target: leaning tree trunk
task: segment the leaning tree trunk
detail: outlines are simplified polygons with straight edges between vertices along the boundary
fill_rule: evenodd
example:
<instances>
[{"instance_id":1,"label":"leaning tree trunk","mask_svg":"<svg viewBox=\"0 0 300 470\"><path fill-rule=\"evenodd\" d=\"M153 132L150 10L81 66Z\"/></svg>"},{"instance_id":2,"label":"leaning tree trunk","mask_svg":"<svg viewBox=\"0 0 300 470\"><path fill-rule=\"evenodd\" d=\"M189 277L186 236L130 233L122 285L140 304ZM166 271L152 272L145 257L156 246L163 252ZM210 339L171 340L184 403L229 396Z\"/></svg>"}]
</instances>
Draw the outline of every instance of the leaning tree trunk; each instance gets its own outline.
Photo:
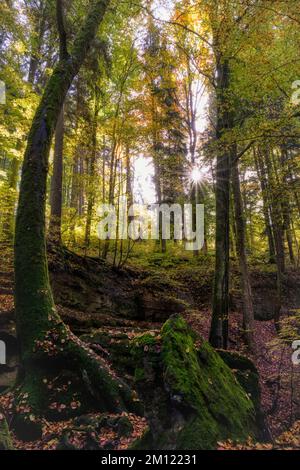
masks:
<instances>
[{"instance_id":1,"label":"leaning tree trunk","mask_svg":"<svg viewBox=\"0 0 300 470\"><path fill-rule=\"evenodd\" d=\"M240 187L238 164L235 151L232 163L232 186L234 202L234 208L236 227L236 242L242 285L243 307L243 326L245 335L248 345L252 351L255 351L254 328L254 314L251 288L246 251L246 228L244 214L243 204Z\"/></svg>"},{"instance_id":2,"label":"leaning tree trunk","mask_svg":"<svg viewBox=\"0 0 300 470\"><path fill-rule=\"evenodd\" d=\"M70 331L61 320L55 308L49 281L45 233L45 209L48 160L52 137L68 90L74 77L78 72L85 58L91 42L95 36L109 4L109 0L95 0L83 26L75 38L71 54L60 60L48 82L39 106L34 117L27 144L23 165L16 225L15 246L15 302L18 338L20 342L23 374L20 378L20 393L16 395L16 403L23 401L26 395L31 410L41 414L45 408L45 397L47 390L44 378L53 367L73 369L87 386L88 390L106 407L114 410L126 407L126 403L131 403L131 396L126 386L118 380L114 378L103 362L78 339Z\"/></svg>"},{"instance_id":3,"label":"leaning tree trunk","mask_svg":"<svg viewBox=\"0 0 300 470\"><path fill-rule=\"evenodd\" d=\"M63 153L64 131L64 107L63 105L58 118L55 134L54 156L53 167L53 173L51 181L51 196L50 200L51 204L51 211L48 237L50 241L57 244L61 244L61 229L62 207L62 193L63 171Z\"/></svg>"},{"instance_id":4,"label":"leaning tree trunk","mask_svg":"<svg viewBox=\"0 0 300 470\"><path fill-rule=\"evenodd\" d=\"M222 141L227 131L232 128L232 118L228 101L230 74L228 61L220 61L217 68L217 122L216 137L218 146L217 150L216 179L216 219L215 252L215 269L211 327L210 332L210 342L214 347L223 348L227 348L228 328L228 311L229 307L228 303L229 287L229 254L230 188L230 144Z\"/></svg>"}]
</instances>

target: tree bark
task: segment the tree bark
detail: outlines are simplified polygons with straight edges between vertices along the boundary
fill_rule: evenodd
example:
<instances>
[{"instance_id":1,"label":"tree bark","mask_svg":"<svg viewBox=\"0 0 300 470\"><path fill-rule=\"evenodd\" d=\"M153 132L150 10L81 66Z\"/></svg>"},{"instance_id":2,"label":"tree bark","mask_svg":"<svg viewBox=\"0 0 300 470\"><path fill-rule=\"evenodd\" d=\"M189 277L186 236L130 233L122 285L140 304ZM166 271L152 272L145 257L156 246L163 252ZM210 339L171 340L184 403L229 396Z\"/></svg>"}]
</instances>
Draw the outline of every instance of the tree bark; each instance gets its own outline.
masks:
<instances>
[{"instance_id":1,"label":"tree bark","mask_svg":"<svg viewBox=\"0 0 300 470\"><path fill-rule=\"evenodd\" d=\"M15 392L15 416L25 422L28 418L28 414L20 415L19 406L26 395L31 411L37 416L42 416L47 406L47 387L44 383L44 378L52 367L59 374L65 365L83 380L89 393L99 404L103 410L121 410L134 408L131 392L127 386L113 375L105 363L82 342L71 333L61 320L55 307L49 281L45 233L45 209L48 160L52 137L68 90L74 77L78 72L84 60L90 45L109 5L109 0L95 0L82 28L75 39L71 54L67 59L61 60L55 69L46 87L40 104L34 117L24 158L16 226L15 247L15 301L18 336L21 348L22 371L18 387Z\"/></svg>"},{"instance_id":2,"label":"tree bark","mask_svg":"<svg viewBox=\"0 0 300 470\"><path fill-rule=\"evenodd\" d=\"M274 174L274 168L272 164L271 155L271 150L267 147L264 153L264 158L267 171L269 185L269 189L268 194L270 201L270 206L271 212L270 212L274 237L277 267L278 267L279 276L285 272L285 261L284 238L284 227L282 214L282 210L280 200L281 198L280 189L277 181L275 181Z\"/></svg>"},{"instance_id":3,"label":"tree bark","mask_svg":"<svg viewBox=\"0 0 300 470\"><path fill-rule=\"evenodd\" d=\"M229 235L230 229L229 225L230 191L230 144L221 141L226 132L232 128L232 118L228 101L228 96L230 80L230 73L228 61L218 60L217 67L217 116L216 137L218 145L218 150L216 169L216 224L215 247L215 267L212 315L210 334L210 342L214 347L227 349L228 329L228 312L229 304L228 300L229 290ZM225 146L224 150L220 148Z\"/></svg>"},{"instance_id":4,"label":"tree bark","mask_svg":"<svg viewBox=\"0 0 300 470\"><path fill-rule=\"evenodd\" d=\"M45 34L47 28L46 15L46 2L40 2L40 7L35 11L34 18L35 25L34 32L36 36L36 41L33 37L33 44L35 41L35 46L32 46L32 48L29 66L28 77L28 81L31 85L35 85L35 81L37 72L40 62L40 55L43 42Z\"/></svg>"},{"instance_id":5,"label":"tree bark","mask_svg":"<svg viewBox=\"0 0 300 470\"><path fill-rule=\"evenodd\" d=\"M267 183L264 165L261 161L261 156L256 154L255 148L254 150L254 157L256 168L257 174L259 178L262 193L263 207L263 211L265 223L266 233L268 241L269 253L269 263L275 263L275 256L276 258L274 238L270 221L270 209L267 196Z\"/></svg>"},{"instance_id":6,"label":"tree bark","mask_svg":"<svg viewBox=\"0 0 300 470\"><path fill-rule=\"evenodd\" d=\"M15 210L17 198L17 185L20 165L20 161L15 156L12 160L8 175L7 188L6 186L4 200L2 201L3 209L3 222L2 227L3 241L8 242L9 244L13 243L14 228L15 220Z\"/></svg>"},{"instance_id":7,"label":"tree bark","mask_svg":"<svg viewBox=\"0 0 300 470\"><path fill-rule=\"evenodd\" d=\"M282 145L281 148L281 165L283 188L282 209L283 215L285 232L288 245L290 261L293 266L295 266L296 262L293 245L293 233L291 223L291 205L289 191L289 182L287 178L288 170L287 162L288 158L288 154L287 151L286 146Z\"/></svg>"},{"instance_id":8,"label":"tree bark","mask_svg":"<svg viewBox=\"0 0 300 470\"><path fill-rule=\"evenodd\" d=\"M48 240L57 244L61 244L61 229L62 207L62 193L63 171L63 153L64 131L64 106L63 106L59 115L56 127L55 136L54 156L53 167L53 175L51 181L51 197L50 199L51 209Z\"/></svg>"},{"instance_id":9,"label":"tree bark","mask_svg":"<svg viewBox=\"0 0 300 470\"><path fill-rule=\"evenodd\" d=\"M241 193L239 175L238 164L235 150L232 160L232 184L234 203L234 208L236 227L236 240L237 254L239 261L239 265L241 277L243 304L243 326L246 339L249 348L253 351L255 350L254 329L254 314L250 279L247 260L246 247L246 228L243 204Z\"/></svg>"},{"instance_id":10,"label":"tree bark","mask_svg":"<svg viewBox=\"0 0 300 470\"><path fill-rule=\"evenodd\" d=\"M50 146L57 122L60 113L68 90L75 76L78 72L86 56L88 50L102 20L109 4L109 0L97 0L93 4L83 26L74 40L71 55L64 59L60 60L47 84L39 106L34 116L29 136L23 164L16 224L15 245L15 279L16 283L15 296L16 312L18 336L21 344L21 351L24 367L26 362L34 357L33 351L36 340L44 336L53 321L60 321L55 309L49 279L46 252L45 227L45 215L46 187Z\"/></svg>"},{"instance_id":11,"label":"tree bark","mask_svg":"<svg viewBox=\"0 0 300 470\"><path fill-rule=\"evenodd\" d=\"M95 89L95 101L93 121L92 132L92 147L90 163L89 167L89 177L87 192L87 197L88 201L85 234L85 246L86 250L89 247L90 243L91 230L93 211L95 200L95 186L94 188L96 166L97 148L97 132L98 126L99 102L99 93L97 87Z\"/></svg>"}]
</instances>

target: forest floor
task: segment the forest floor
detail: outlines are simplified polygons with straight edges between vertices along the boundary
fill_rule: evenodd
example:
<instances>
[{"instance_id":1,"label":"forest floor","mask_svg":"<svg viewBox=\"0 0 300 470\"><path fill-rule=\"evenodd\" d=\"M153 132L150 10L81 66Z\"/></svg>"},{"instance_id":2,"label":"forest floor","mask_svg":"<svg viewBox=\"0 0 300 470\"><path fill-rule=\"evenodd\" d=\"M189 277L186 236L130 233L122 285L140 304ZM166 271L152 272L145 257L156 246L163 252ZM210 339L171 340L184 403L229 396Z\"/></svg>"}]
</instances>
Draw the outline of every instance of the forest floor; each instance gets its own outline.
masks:
<instances>
[{"instance_id":1,"label":"forest floor","mask_svg":"<svg viewBox=\"0 0 300 470\"><path fill-rule=\"evenodd\" d=\"M148 330L157 331L170 314L178 308L191 326L204 337L208 337L210 318L209 302L211 294L211 259L206 259L191 266L183 261L179 266L170 264L166 267L159 256L153 258L153 263L145 269L133 264L119 273L107 265L91 259L84 260L71 254L67 262L61 265L56 253L50 253L50 268L52 272L52 283L58 308L64 319L76 334L88 334L91 330L99 329L109 336L116 337L125 333L130 338ZM255 320L255 336L257 344L257 357L253 358L258 369L260 377L262 406L273 438L273 444L265 444L249 442L243 446L236 446L232 442L220 443L219 449L245 449L300 448L300 386L300 366L294 366L291 359L292 354L291 341L279 341L273 319ZM14 305L13 300L13 273L11 252L9 251L2 257L0 276L0 332L11 338L15 337ZM104 448L126 449L138 437L142 435L147 425L145 418L128 413L118 416L111 414L108 419L125 417L131 424L129 432L121 433L117 426L103 426L96 438ZM260 316L263 310L267 319L272 314L270 307L274 293L274 274L269 267L256 267L252 269L255 303L260 305L257 311ZM42 439L31 442L24 442L14 438L14 448L19 449L55 449L61 432L74 426L73 420L62 420L51 423L44 420ZM241 333L242 321L240 310L239 289L233 278L230 318L230 337L229 348L251 357L248 351ZM286 280L285 301L282 318L283 323L291 321L300 307L294 286L300 286L300 272L293 270L288 273ZM10 369L0 376L0 388L5 382L14 380L17 360L14 356ZM84 437L79 429L73 432L68 442L77 447L84 446ZM9 410L11 406L12 392L0 394L0 408ZM104 271L104 279L99 277Z\"/></svg>"}]
</instances>

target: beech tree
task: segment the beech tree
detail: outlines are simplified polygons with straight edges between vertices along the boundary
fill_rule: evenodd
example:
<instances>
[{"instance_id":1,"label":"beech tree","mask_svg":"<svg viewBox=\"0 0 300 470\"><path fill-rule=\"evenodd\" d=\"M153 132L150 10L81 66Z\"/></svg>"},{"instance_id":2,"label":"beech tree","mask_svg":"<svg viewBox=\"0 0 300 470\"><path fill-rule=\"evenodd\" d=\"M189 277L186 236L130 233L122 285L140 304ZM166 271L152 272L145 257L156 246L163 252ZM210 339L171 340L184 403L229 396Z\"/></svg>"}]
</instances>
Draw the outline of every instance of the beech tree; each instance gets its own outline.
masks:
<instances>
[{"instance_id":1,"label":"beech tree","mask_svg":"<svg viewBox=\"0 0 300 470\"><path fill-rule=\"evenodd\" d=\"M45 392L43 377L50 359L47 344L52 343L55 352L51 360L57 368L66 360L69 367L84 375L89 386L104 408L119 408L130 403L130 394L126 386L114 379L98 357L78 340L62 322L55 308L49 280L46 250L45 219L46 184L49 152L52 139L65 98L73 79L79 71L99 27L110 4L110 0L95 0L92 4L90 10L71 47L67 45L64 27L62 2L57 0L58 26L61 51L59 60L47 84L40 103L33 119L23 163L15 236L15 301L18 336L21 348L22 368L20 399L25 390L31 390L30 401L33 410L37 412L41 410Z\"/></svg>"}]
</instances>

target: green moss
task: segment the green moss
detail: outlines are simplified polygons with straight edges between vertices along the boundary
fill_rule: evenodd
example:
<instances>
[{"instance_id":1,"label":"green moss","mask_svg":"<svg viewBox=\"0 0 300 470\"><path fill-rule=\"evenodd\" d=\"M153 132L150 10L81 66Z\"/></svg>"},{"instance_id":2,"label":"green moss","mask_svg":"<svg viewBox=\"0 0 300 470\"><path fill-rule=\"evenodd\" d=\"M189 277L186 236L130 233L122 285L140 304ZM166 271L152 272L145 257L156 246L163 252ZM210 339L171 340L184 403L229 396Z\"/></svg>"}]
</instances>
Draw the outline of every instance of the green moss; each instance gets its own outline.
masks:
<instances>
[{"instance_id":1,"label":"green moss","mask_svg":"<svg viewBox=\"0 0 300 470\"><path fill-rule=\"evenodd\" d=\"M133 343L136 346L154 346L156 343L157 341L156 336L150 333L146 333L144 334L143 334L134 338Z\"/></svg>"},{"instance_id":2,"label":"green moss","mask_svg":"<svg viewBox=\"0 0 300 470\"><path fill-rule=\"evenodd\" d=\"M130 408L132 401L131 393L127 386L111 375L109 371L97 358L92 356L80 343L70 342L68 345L68 353L74 365L77 366L91 394L96 398L100 411L116 411L127 409L127 404Z\"/></svg>"},{"instance_id":3,"label":"green moss","mask_svg":"<svg viewBox=\"0 0 300 470\"><path fill-rule=\"evenodd\" d=\"M124 333L109 334L107 331L96 330L93 334L81 336L81 339L85 342L92 345L99 345L105 350L109 353L111 363L114 369L122 376L125 372L133 373L134 367L132 362L132 358L130 352L130 340L128 336Z\"/></svg>"},{"instance_id":4,"label":"green moss","mask_svg":"<svg viewBox=\"0 0 300 470\"><path fill-rule=\"evenodd\" d=\"M219 355L210 345L195 333L179 315L173 315L164 325L161 331L161 335L155 338L144 335L140 341L148 346L139 360L136 371L136 375L139 380L139 387L144 399L149 417L153 440L153 448L166 449L214 449L218 441L229 439L244 441L250 436L255 437L256 431L255 409L252 402L247 394L240 385L232 372Z\"/></svg>"},{"instance_id":5,"label":"green moss","mask_svg":"<svg viewBox=\"0 0 300 470\"><path fill-rule=\"evenodd\" d=\"M132 359L132 362L135 366L135 372L134 376L136 381L140 381L145 378L144 369L144 364L143 359L145 354L151 356L151 360L152 364L154 364L161 359L157 356L160 352L160 346L158 338L154 335L150 333L145 333L141 335L134 338L131 343L130 351Z\"/></svg>"},{"instance_id":6,"label":"green moss","mask_svg":"<svg viewBox=\"0 0 300 470\"><path fill-rule=\"evenodd\" d=\"M194 448L213 448L218 440L227 438L236 439L245 439L250 435L254 435L254 408L250 399L240 386L229 368L209 344L202 340L198 353L194 343L197 337L181 317L177 316L167 321L162 330L162 350L165 380L173 394L180 396L182 401L187 404L196 411L196 416L184 428L178 435L178 442L181 448L189 448L192 441Z\"/></svg>"}]
</instances>

